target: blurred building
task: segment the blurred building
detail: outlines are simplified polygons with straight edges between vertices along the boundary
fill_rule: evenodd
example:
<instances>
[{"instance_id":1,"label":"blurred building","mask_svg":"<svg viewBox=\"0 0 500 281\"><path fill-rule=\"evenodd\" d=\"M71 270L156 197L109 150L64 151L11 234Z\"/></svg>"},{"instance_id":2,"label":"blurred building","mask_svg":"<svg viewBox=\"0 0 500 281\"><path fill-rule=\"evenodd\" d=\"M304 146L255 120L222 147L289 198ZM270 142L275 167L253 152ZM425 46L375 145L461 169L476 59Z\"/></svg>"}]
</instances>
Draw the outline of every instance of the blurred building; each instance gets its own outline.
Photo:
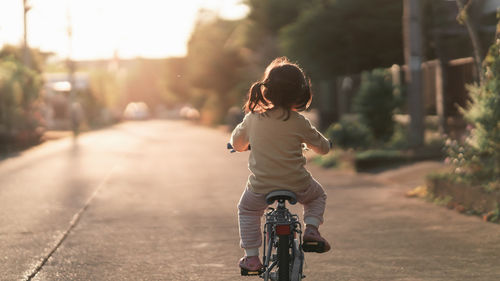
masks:
<instances>
[{"instance_id":1,"label":"blurred building","mask_svg":"<svg viewBox=\"0 0 500 281\"><path fill-rule=\"evenodd\" d=\"M44 73L44 80L45 82L43 91L44 93L43 98L45 106L44 112L47 128L51 130L63 130L70 129L70 97L71 85L68 73ZM87 73L78 72L74 74L74 83L73 85L75 92L86 92L90 86L89 77Z\"/></svg>"}]
</instances>

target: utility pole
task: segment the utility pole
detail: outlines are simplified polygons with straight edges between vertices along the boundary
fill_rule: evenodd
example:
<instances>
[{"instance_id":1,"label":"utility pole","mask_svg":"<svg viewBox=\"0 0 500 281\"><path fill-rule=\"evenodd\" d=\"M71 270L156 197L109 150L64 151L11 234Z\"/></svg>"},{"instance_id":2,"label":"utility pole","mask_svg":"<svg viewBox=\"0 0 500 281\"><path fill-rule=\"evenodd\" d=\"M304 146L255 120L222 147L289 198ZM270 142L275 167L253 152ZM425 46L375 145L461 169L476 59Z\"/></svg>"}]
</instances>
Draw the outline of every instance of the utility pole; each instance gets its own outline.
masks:
<instances>
[{"instance_id":1,"label":"utility pole","mask_svg":"<svg viewBox=\"0 0 500 281\"><path fill-rule=\"evenodd\" d=\"M406 78L408 85L408 108L410 117L409 140L412 147L418 147L424 145L424 110L422 90L421 63L422 65L422 38L420 20L421 14L420 10L421 0L404 0L403 19L403 26L404 48L405 60L407 67Z\"/></svg>"},{"instance_id":2,"label":"utility pole","mask_svg":"<svg viewBox=\"0 0 500 281\"><path fill-rule=\"evenodd\" d=\"M68 108L69 118L71 129L73 133L73 137L77 137L79 133L79 117L76 111L76 105L75 79L74 75L75 71L75 64L72 58L72 53L73 49L72 42L72 24L70 6L70 0L68 0L67 5L67 20L68 50L67 63L68 77L68 81L70 85L68 101Z\"/></svg>"},{"instance_id":3,"label":"utility pole","mask_svg":"<svg viewBox=\"0 0 500 281\"><path fill-rule=\"evenodd\" d=\"M27 14L31 8L27 2L29 0L23 0L23 15L24 25L23 44L23 63L28 67L30 67L30 59L29 48L27 40Z\"/></svg>"}]
</instances>

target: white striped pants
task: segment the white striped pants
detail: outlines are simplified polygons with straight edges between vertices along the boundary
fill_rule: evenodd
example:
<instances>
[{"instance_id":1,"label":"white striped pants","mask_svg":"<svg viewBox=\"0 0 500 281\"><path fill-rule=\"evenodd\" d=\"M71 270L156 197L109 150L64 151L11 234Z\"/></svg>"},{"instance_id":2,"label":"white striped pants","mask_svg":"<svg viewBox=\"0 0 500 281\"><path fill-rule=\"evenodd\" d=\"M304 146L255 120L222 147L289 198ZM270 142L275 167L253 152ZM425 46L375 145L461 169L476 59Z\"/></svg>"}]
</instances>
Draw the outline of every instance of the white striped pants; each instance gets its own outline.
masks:
<instances>
[{"instance_id":1,"label":"white striped pants","mask_svg":"<svg viewBox=\"0 0 500 281\"><path fill-rule=\"evenodd\" d=\"M240 241L240 246L245 249L258 249L262 243L261 218L268 206L265 200L266 194L261 194L253 192L247 186L241 197L238 206ZM327 195L321 185L316 180L312 179L309 187L304 190L299 192L295 192L298 202L303 204L304 210L303 216L305 224L311 224L317 227L323 223L323 216L325 208Z\"/></svg>"}]
</instances>

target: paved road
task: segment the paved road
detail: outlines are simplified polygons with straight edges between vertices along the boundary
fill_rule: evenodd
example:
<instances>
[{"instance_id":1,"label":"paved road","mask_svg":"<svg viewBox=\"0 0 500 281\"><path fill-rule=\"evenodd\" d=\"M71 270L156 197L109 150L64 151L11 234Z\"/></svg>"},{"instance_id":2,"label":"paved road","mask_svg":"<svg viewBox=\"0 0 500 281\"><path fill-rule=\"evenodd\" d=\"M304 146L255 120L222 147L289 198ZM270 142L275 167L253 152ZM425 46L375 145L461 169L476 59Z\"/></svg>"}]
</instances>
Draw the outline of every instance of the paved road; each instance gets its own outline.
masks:
<instances>
[{"instance_id":1,"label":"paved road","mask_svg":"<svg viewBox=\"0 0 500 281\"><path fill-rule=\"evenodd\" d=\"M123 124L112 128L85 134L77 142L67 139L50 142L0 163L0 280L135 280L246 280L259 278L240 277L236 263L242 253L238 246L236 205L247 177L247 154L229 154L225 149L227 133L181 122L149 121ZM333 251L324 255L307 254L306 280L500 280L500 226L480 221L416 199L408 199L403 196L408 189L421 181L420 175L440 164L429 162L377 175L360 175L322 170L316 167L310 167L312 172L326 188L329 195L326 222L321 231L333 244Z\"/></svg>"}]
</instances>

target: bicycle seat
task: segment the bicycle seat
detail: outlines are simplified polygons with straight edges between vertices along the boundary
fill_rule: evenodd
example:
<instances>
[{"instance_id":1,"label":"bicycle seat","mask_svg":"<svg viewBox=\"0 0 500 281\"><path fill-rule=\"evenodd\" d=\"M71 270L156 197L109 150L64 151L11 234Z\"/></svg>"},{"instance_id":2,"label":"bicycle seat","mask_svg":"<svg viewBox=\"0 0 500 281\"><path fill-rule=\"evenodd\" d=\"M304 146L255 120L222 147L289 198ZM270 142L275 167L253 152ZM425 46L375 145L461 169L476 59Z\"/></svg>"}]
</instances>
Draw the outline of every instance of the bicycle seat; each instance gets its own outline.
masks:
<instances>
[{"instance_id":1,"label":"bicycle seat","mask_svg":"<svg viewBox=\"0 0 500 281\"><path fill-rule=\"evenodd\" d=\"M273 191L267 194L266 197L266 201L269 205L280 199L286 200L291 204L293 205L297 203L296 195L292 192L287 190L276 190L278 191Z\"/></svg>"}]
</instances>

